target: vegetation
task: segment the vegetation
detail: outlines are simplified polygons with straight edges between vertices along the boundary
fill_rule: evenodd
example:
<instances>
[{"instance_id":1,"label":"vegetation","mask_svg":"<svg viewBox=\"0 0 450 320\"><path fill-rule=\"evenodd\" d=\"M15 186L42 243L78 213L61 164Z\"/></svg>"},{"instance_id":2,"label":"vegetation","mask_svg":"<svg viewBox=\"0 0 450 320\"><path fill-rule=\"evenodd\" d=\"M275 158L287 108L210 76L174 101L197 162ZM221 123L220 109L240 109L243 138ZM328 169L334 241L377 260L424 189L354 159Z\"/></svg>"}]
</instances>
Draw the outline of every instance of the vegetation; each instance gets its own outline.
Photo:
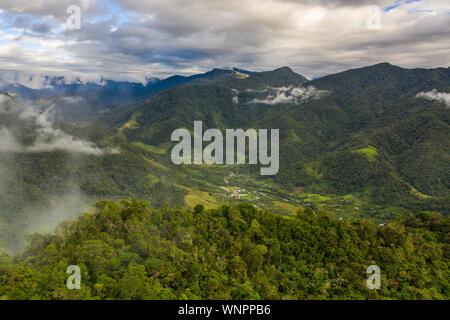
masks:
<instances>
[{"instance_id":1,"label":"vegetation","mask_svg":"<svg viewBox=\"0 0 450 320\"><path fill-rule=\"evenodd\" d=\"M57 123L57 127L72 136L91 141L101 148L114 148L121 153L100 156L76 154L59 151L32 153L0 153L0 250L16 254L24 248L23 234L38 231L50 231L57 222L73 219L83 208L96 201L137 198L149 201L154 208L161 209L166 202L173 206L194 206L200 203L210 210L224 203L236 204L245 201L257 208L288 216L299 208L308 208L329 213L330 217L352 221L363 218L381 224L423 211L434 211L449 215L450 109L439 103L416 98L416 93L433 89L449 93L450 69L403 69L386 63L344 72L309 81L286 67L269 72L256 73L244 78L235 72L215 70L197 77L183 78L172 77L150 87L156 90L143 94L148 88L138 87L126 92L143 92L134 96L135 101L113 109L89 120L102 127ZM260 177L257 166L208 165L174 166L170 159L171 144L170 135L175 128L185 127L191 129L194 120L202 120L205 128L280 128L280 171L275 177ZM265 99L268 88L289 87L314 87L328 92L319 99L272 105L249 102L256 98ZM33 126L17 123L17 131L22 132L25 140L31 138ZM0 125L10 125L12 120L2 115ZM51 212L56 219L46 219Z\"/></svg>"},{"instance_id":2,"label":"vegetation","mask_svg":"<svg viewBox=\"0 0 450 320\"><path fill-rule=\"evenodd\" d=\"M167 145L169 136L174 129L184 127L191 129L194 120L202 120L206 128L280 128L280 172L273 178L258 178L256 168L241 170L233 180L239 182L238 186L255 191L262 191L256 187L263 181L274 189L282 189L282 196L292 202L302 201L291 194L295 189L302 188L303 192L334 197L350 194L364 201L365 206L360 206L361 216L372 217L375 210L378 214L389 207L395 217L421 210L437 210L447 215L449 198L450 128L450 109L438 103L415 98L416 94L432 87L445 92L450 91L450 71L444 68L430 69L404 69L385 63L352 70L309 81L288 68L281 68L270 72L256 73L245 79L231 79L207 85L193 85L181 86L165 92L124 112L113 112L99 118L98 123L108 123L112 129L119 129L131 119L137 122L136 127L122 130L127 139L135 143L158 146ZM329 93L318 99L297 103L281 103L274 105L247 103L269 88L283 86L306 87L312 86ZM224 184L208 177L205 170L201 178L217 186ZM258 202L259 207L275 209L266 203ZM385 220L388 216L379 214L380 220ZM354 215L341 212L346 218ZM213 189L201 189L211 193ZM326 210L334 210L334 204ZM188 187L199 187L187 183Z\"/></svg>"},{"instance_id":3,"label":"vegetation","mask_svg":"<svg viewBox=\"0 0 450 320\"><path fill-rule=\"evenodd\" d=\"M372 146L368 146L370 147L362 148L357 150L351 151L355 153L360 153L365 155L370 161L374 161L376 160L375 156L376 157L378 153L376 148Z\"/></svg>"},{"instance_id":4,"label":"vegetation","mask_svg":"<svg viewBox=\"0 0 450 320\"><path fill-rule=\"evenodd\" d=\"M44 152L0 152L0 298L13 299L449 299L449 258L450 110L439 103L416 98L416 93L433 88L447 93L450 89L450 69L404 69L385 64L352 70L310 81L287 68L244 76L238 72L216 70L197 77L167 79L147 88L131 88L126 92L140 92L135 99L158 95L105 112L90 121L103 127L55 123L56 127L69 135L120 152L98 156L51 150ZM260 177L256 165L174 165L170 159L172 130L182 127L191 128L194 120L202 120L205 128L280 128L280 171L275 177ZM266 97L268 88L289 87L313 87L328 93L319 99L272 105L248 102ZM0 124L18 132L26 145L32 143L36 128L6 115L0 118ZM82 273L82 290L69 290L65 285L68 265L79 265ZM382 290L368 290L366 268L373 264L380 265L382 273ZM78 216L82 209L95 202L94 211ZM31 236L25 249L24 233L41 232ZM80 109L84 117L97 111ZM61 221L54 233L46 235Z\"/></svg>"},{"instance_id":5,"label":"vegetation","mask_svg":"<svg viewBox=\"0 0 450 320\"><path fill-rule=\"evenodd\" d=\"M450 295L449 251L450 241L449 235L450 219L433 212L422 212L381 226L365 219L352 222L330 218L328 214L307 209L287 217L255 209L251 204L225 205L208 211L200 204L193 209L165 207L159 210L152 209L146 201L126 200L118 202L99 201L93 214L85 213L74 222L63 222L52 235L34 235L24 253L13 259L5 255L0 257L0 296L4 299L448 299ZM69 290L66 286L66 270L69 265L78 265L81 269L81 290ZM368 290L366 268L373 263L381 267L381 290Z\"/></svg>"}]
</instances>

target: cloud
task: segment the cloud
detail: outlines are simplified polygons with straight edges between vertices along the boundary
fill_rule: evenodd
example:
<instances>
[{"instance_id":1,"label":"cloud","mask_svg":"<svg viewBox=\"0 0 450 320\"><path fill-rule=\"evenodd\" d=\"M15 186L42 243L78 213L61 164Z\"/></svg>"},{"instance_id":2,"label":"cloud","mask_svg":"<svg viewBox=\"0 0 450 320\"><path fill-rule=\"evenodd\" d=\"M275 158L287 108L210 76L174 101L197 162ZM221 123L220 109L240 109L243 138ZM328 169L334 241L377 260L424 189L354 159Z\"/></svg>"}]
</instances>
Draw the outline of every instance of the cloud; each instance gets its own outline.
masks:
<instances>
[{"instance_id":1,"label":"cloud","mask_svg":"<svg viewBox=\"0 0 450 320\"><path fill-rule=\"evenodd\" d=\"M44 89L50 89L54 87L50 83L49 78L42 75L30 75L23 72L12 72L7 70L2 73L2 77L0 80L0 88L3 88L9 85L22 85L32 89L37 89L35 90Z\"/></svg>"},{"instance_id":2,"label":"cloud","mask_svg":"<svg viewBox=\"0 0 450 320\"><path fill-rule=\"evenodd\" d=\"M64 151L72 153L88 154L100 156L107 154L115 154L119 151L109 148L100 148L91 142L74 137L55 127L49 115L50 109L40 113L35 110L16 101L10 95L0 94L0 152L15 153L31 153L57 151Z\"/></svg>"},{"instance_id":3,"label":"cloud","mask_svg":"<svg viewBox=\"0 0 450 320\"><path fill-rule=\"evenodd\" d=\"M247 90L247 92L265 92L269 93L265 99L255 98L248 102L248 104L265 104L274 105L284 103L301 103L313 99L318 99L329 92L325 90L317 90L314 86L302 87L294 87L291 86L287 87L269 87L264 90Z\"/></svg>"},{"instance_id":4,"label":"cloud","mask_svg":"<svg viewBox=\"0 0 450 320\"><path fill-rule=\"evenodd\" d=\"M238 94L239 96L239 90L235 89L231 89L232 95L232 101L234 104L238 104L239 103L239 99Z\"/></svg>"},{"instance_id":5,"label":"cloud","mask_svg":"<svg viewBox=\"0 0 450 320\"><path fill-rule=\"evenodd\" d=\"M449 107L450 107L450 93L447 93L439 92L435 89L431 90L433 91L425 92L421 92L416 95L417 98L423 98L432 101L437 101L444 104Z\"/></svg>"},{"instance_id":6,"label":"cloud","mask_svg":"<svg viewBox=\"0 0 450 320\"><path fill-rule=\"evenodd\" d=\"M16 0L12 1L8 0L0 0L0 8L7 11L17 13L38 15L39 16L50 16L63 18L67 18L67 8L71 5L78 5L86 13L91 13L98 12L99 8L99 1L91 0L37 0L33 1L25 0Z\"/></svg>"},{"instance_id":7,"label":"cloud","mask_svg":"<svg viewBox=\"0 0 450 320\"><path fill-rule=\"evenodd\" d=\"M55 85L61 86L62 85L79 84L83 83L84 84L88 83L100 85L105 85L108 83L99 75L94 75L74 73L64 76L59 76L50 71L44 75L42 74L33 74L17 70L10 70L0 69L1 78L0 79L0 89L4 89L12 85L21 85L35 90L48 89L53 89Z\"/></svg>"},{"instance_id":8,"label":"cloud","mask_svg":"<svg viewBox=\"0 0 450 320\"><path fill-rule=\"evenodd\" d=\"M62 98L65 103L73 105L80 104L84 101L84 98L80 96L64 96Z\"/></svg>"},{"instance_id":9,"label":"cloud","mask_svg":"<svg viewBox=\"0 0 450 320\"><path fill-rule=\"evenodd\" d=\"M0 19L7 15L9 26L3 30L4 41L0 41L0 63L4 69L25 70L34 74L55 74L94 77L143 82L147 76L163 77L177 73L185 75L202 72L213 67L240 67L257 71L269 70L284 65L290 65L296 72L312 78L360 66L386 61L405 67L428 67L449 66L450 18L448 0L401 1L381 0L320 1L274 0L223 1L205 0L125 0L85 1L82 7L82 30L66 30L62 27L68 15L65 10L69 4L78 3L72 0L22 1L0 1L0 7L4 9ZM368 5L380 6L381 30L367 29ZM395 8L386 10L395 3Z\"/></svg>"},{"instance_id":10,"label":"cloud","mask_svg":"<svg viewBox=\"0 0 450 320\"><path fill-rule=\"evenodd\" d=\"M85 195L80 187L79 173L83 171L85 158L79 154L99 156L119 152L113 149L97 147L94 143L70 135L57 128L48 114L50 110L39 111L30 106L19 103L9 95L0 93L0 251L5 250L12 254L19 253L25 245L23 233L46 232L52 232L57 223L76 217L82 208L89 208L88 204L94 202L94 195ZM56 171L45 169L45 173L39 172L34 176L40 179L27 179L22 183L27 170L31 170L29 160L35 164L41 163L45 158L29 154L51 151L63 151L68 152L60 160L57 165ZM41 179L49 179L55 186L48 186ZM18 153L27 153L23 158Z\"/></svg>"}]
</instances>

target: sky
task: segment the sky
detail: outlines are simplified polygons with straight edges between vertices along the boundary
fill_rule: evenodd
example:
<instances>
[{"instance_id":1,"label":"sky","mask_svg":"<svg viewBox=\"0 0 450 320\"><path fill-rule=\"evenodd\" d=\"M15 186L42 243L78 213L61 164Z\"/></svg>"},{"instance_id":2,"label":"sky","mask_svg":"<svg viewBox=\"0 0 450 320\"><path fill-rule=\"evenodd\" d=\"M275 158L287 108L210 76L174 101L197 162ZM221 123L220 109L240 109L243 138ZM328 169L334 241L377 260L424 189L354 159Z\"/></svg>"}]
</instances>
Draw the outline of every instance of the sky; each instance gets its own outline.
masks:
<instances>
[{"instance_id":1,"label":"sky","mask_svg":"<svg viewBox=\"0 0 450 320\"><path fill-rule=\"evenodd\" d=\"M103 79L143 82L150 77L164 78L174 74L189 75L217 68L237 67L254 71L272 70L285 65L310 79L341 71L386 61L407 68L420 67L429 68L450 66L450 0L206 0L0 0L0 80L25 82L32 76L36 79L45 75L66 77L68 81L79 78L83 81L99 81ZM80 26L76 24L77 10L73 11L74 6L80 11Z\"/></svg>"}]
</instances>

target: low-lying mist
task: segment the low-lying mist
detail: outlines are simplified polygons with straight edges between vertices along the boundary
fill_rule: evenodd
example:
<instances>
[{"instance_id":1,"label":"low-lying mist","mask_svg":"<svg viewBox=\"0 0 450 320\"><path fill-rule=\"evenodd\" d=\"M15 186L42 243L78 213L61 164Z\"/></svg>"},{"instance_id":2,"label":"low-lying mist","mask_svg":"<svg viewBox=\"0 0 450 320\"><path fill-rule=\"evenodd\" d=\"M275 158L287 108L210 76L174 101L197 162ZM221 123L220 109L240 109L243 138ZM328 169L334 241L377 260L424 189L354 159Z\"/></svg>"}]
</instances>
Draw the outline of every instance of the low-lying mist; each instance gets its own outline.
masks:
<instances>
[{"instance_id":1,"label":"low-lying mist","mask_svg":"<svg viewBox=\"0 0 450 320\"><path fill-rule=\"evenodd\" d=\"M289 87L271 87L269 86L262 90L252 89L247 89L242 92L236 89L232 89L232 101L237 104L241 101L239 94L243 93L249 95L247 94L257 95L244 103L248 104L265 104L269 105L286 104L300 104L312 100L319 99L330 92L326 90L319 90L313 86L301 87L287 86Z\"/></svg>"},{"instance_id":2,"label":"low-lying mist","mask_svg":"<svg viewBox=\"0 0 450 320\"><path fill-rule=\"evenodd\" d=\"M50 116L51 108L44 110L40 110L36 109L31 106L27 106L17 101L11 96L4 94L0 94L0 152L21 152L25 153L38 152L45 152L58 150L70 152L100 155L107 153L117 153L117 151L112 149L103 149L99 148L92 143L69 135L61 130L56 128Z\"/></svg>"},{"instance_id":3,"label":"low-lying mist","mask_svg":"<svg viewBox=\"0 0 450 320\"><path fill-rule=\"evenodd\" d=\"M26 215L30 217L30 221L25 231L26 234L39 233L50 233L54 231L56 226L60 223L67 220L72 220L79 216L83 212L87 212L91 210L91 204L96 200L84 194L78 190L74 190L74 193L67 193L59 197L50 198L48 205L42 210L31 210L26 212Z\"/></svg>"},{"instance_id":4,"label":"low-lying mist","mask_svg":"<svg viewBox=\"0 0 450 320\"><path fill-rule=\"evenodd\" d=\"M448 107L450 107L450 93L440 92L439 92L435 89L431 90L433 91L425 92L421 92L416 95L417 98L422 98L426 99L430 101L437 101L444 104Z\"/></svg>"},{"instance_id":5,"label":"low-lying mist","mask_svg":"<svg viewBox=\"0 0 450 320\"><path fill-rule=\"evenodd\" d=\"M25 105L17 101L10 95L0 93L0 254L5 251L14 255L21 251L25 245L25 234L52 232L57 224L65 220L73 219L89 209L95 198L80 191L77 174L80 170L84 156L100 157L104 155L119 153L116 149L99 147L92 142L71 135L58 128L50 115L50 110L42 110L30 105Z\"/></svg>"}]
</instances>

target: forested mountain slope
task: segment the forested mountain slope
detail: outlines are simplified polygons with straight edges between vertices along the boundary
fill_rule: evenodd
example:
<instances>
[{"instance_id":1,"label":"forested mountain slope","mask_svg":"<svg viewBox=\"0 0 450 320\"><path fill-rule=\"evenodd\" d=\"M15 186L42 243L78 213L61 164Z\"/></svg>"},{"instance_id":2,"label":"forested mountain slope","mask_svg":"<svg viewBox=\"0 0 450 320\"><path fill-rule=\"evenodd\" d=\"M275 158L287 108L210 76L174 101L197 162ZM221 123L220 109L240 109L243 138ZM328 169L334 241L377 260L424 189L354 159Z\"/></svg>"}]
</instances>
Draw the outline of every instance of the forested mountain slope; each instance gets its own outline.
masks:
<instances>
[{"instance_id":1,"label":"forested mountain slope","mask_svg":"<svg viewBox=\"0 0 450 320\"><path fill-rule=\"evenodd\" d=\"M421 93L437 91L445 93L450 91L450 69L405 69L383 63L377 65L351 70L309 81L286 67L274 71L254 74L244 80L234 79L204 86L188 85L166 91L153 98L98 119L97 123L120 130L129 141L158 147L170 145L170 133L177 128L184 127L192 129L194 120L201 120L205 128L275 128L280 129L280 171L271 181L290 191L297 190L301 193L344 196L350 194L360 199L372 215L390 217L403 214L405 210L433 209L447 213L448 205L450 133L449 122L450 110L445 103L419 97Z\"/></svg>"},{"instance_id":2,"label":"forested mountain slope","mask_svg":"<svg viewBox=\"0 0 450 320\"><path fill-rule=\"evenodd\" d=\"M269 72L251 73L237 77L219 69L198 78L199 84L188 84L164 91L155 96L136 103L119 107L92 120L95 125L69 125L62 122L40 122L46 115L33 110L25 122L21 115L27 108L17 104L11 96L3 99L0 126L10 135L3 135L0 152L2 180L0 184L0 246L16 252L23 247L23 232L48 231L59 221L76 217L83 208L98 200L136 197L150 201L153 206L159 208L166 202L171 206L202 204L210 209L224 203L248 202L259 208L286 215L308 207L329 212L335 218L355 219L365 217L381 222L424 210L436 211L448 216L449 202L449 122L450 110L444 102L424 98L416 95L426 92L449 92L450 69L404 69L385 63L352 70L310 81L286 67ZM260 177L258 165L175 166L170 159L172 130L183 127L191 129L195 120L202 120L204 131L208 128L275 128L280 129L280 171L273 177ZM54 142L77 143L71 148L59 146L41 149L31 148L38 142L47 145ZM12 135L20 141L21 150L13 149L6 143ZM79 141L94 148L94 153L79 152Z\"/></svg>"},{"instance_id":3,"label":"forested mountain slope","mask_svg":"<svg viewBox=\"0 0 450 320\"><path fill-rule=\"evenodd\" d=\"M6 256L0 257L0 297L7 299L414 299L449 299L449 220L436 213L424 212L381 226L366 220L351 222L332 219L325 213L307 209L289 217L258 210L250 205L224 206L209 211L198 205L193 210L178 208L151 209L146 202L133 201L109 202L97 203L94 214L85 214L75 221L61 224L54 235L36 235L24 253L12 261ZM81 267L82 290L68 290L65 284L67 266L74 264ZM366 268L374 263L381 268L381 290L368 290Z\"/></svg>"},{"instance_id":4,"label":"forested mountain slope","mask_svg":"<svg viewBox=\"0 0 450 320\"><path fill-rule=\"evenodd\" d=\"M0 90L14 94L18 100L27 103L32 103L43 108L52 108L52 114L56 117L65 121L79 122L85 119L114 109L120 106L132 103L155 95L165 90L190 83L203 84L213 83L218 81L235 78L244 78L253 73L239 69L231 70L214 69L205 73L188 76L175 75L165 79L151 78L146 79L146 83L107 80L103 79L98 82L90 82L84 83L79 80L70 83L63 77L45 77L41 88L31 88L19 83L10 83L0 80Z\"/></svg>"}]
</instances>

